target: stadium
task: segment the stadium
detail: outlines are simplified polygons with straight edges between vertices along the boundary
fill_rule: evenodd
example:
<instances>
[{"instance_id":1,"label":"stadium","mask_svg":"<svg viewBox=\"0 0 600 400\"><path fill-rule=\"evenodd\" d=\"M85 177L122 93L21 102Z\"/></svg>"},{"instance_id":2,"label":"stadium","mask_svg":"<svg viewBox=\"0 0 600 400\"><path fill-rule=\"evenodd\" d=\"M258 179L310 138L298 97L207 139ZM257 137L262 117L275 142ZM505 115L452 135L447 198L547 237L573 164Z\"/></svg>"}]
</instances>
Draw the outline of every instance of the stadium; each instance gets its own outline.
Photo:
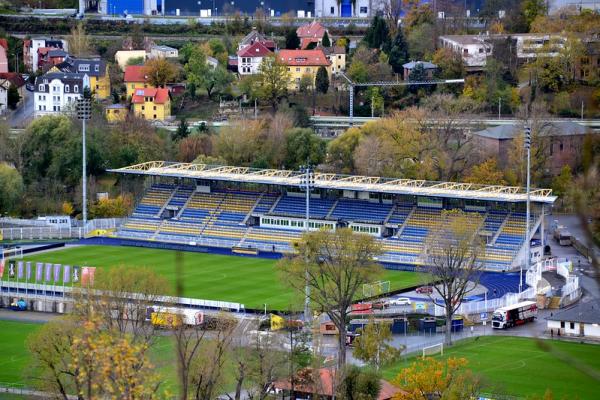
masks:
<instances>
[{"instance_id":1,"label":"stadium","mask_svg":"<svg viewBox=\"0 0 600 400\"><path fill-rule=\"evenodd\" d=\"M544 240L544 215L556 199L548 188L531 190L530 230L526 233L526 192L523 188L474 184L360 176L349 176L315 172L310 175L297 171L154 161L117 169L109 172L146 178L147 189L128 220L114 234L123 241L143 241L149 247L185 246L188 250L216 251L273 258L294 252L294 244L305 230L307 180L310 190L308 229L350 227L353 231L371 235L381 242L384 253L379 259L386 268L413 271L424 264L422 256L424 243L430 229L439 223L442 210L458 209L479 215L482 221L477 233L485 240L486 246L480 260L486 271L505 272L517 269L524 261L526 244L536 233Z\"/></svg>"}]
</instances>

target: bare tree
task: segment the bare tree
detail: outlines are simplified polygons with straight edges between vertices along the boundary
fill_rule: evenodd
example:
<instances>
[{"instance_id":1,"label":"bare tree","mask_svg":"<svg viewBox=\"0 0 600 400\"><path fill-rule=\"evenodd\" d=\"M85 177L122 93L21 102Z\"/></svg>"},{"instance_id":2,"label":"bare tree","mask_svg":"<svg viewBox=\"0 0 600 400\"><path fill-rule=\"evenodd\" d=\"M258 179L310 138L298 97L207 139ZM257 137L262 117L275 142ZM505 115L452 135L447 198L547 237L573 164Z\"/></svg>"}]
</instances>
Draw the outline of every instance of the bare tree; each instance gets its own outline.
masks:
<instances>
[{"instance_id":1,"label":"bare tree","mask_svg":"<svg viewBox=\"0 0 600 400\"><path fill-rule=\"evenodd\" d=\"M403 9L403 0L377 0L379 8L383 11L383 14L388 26L389 31L392 38L396 35L398 29L400 29L400 19L401 13Z\"/></svg>"},{"instance_id":2,"label":"bare tree","mask_svg":"<svg viewBox=\"0 0 600 400\"><path fill-rule=\"evenodd\" d=\"M451 336L452 317L458 309L463 298L476 287L482 267L480 258L483 254L483 243L477 233L483 221L482 217L473 213L466 213L461 210L442 211L440 219L430 231L425 243L423 255L427 271L431 276L431 281L438 282L435 286L430 298L438 297L442 298L446 322L445 342L449 345L452 343Z\"/></svg>"},{"instance_id":3,"label":"bare tree","mask_svg":"<svg viewBox=\"0 0 600 400\"><path fill-rule=\"evenodd\" d=\"M328 315L339 331L338 346L338 365L341 371L346 361L345 345L346 327L346 318L356 294L363 284L374 281L382 271L382 267L374 261L381 252L379 244L370 235L354 234L350 229L344 228L333 232L323 230L304 234L298 246L299 255L292 258L283 259L279 265L283 272L285 281L298 291L304 293L305 283L310 287L310 299L316 307L320 309Z\"/></svg>"}]
</instances>

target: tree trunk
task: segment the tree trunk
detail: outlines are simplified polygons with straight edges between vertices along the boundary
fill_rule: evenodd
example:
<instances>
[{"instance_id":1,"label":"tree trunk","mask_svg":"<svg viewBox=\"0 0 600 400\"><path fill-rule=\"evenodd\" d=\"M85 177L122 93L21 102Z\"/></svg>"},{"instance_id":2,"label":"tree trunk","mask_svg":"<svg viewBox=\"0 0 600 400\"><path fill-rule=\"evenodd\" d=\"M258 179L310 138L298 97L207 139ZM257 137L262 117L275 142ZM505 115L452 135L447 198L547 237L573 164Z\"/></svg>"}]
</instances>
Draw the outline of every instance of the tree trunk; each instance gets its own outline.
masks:
<instances>
[{"instance_id":1,"label":"tree trunk","mask_svg":"<svg viewBox=\"0 0 600 400\"><path fill-rule=\"evenodd\" d=\"M342 322L338 328L339 332L338 343L338 371L342 371L346 363L346 327L344 322ZM341 320L345 321L345 317Z\"/></svg>"},{"instance_id":2,"label":"tree trunk","mask_svg":"<svg viewBox=\"0 0 600 400\"><path fill-rule=\"evenodd\" d=\"M446 310L446 321L445 340L445 344L447 345L451 345L452 343L451 331L452 329L452 314L451 309L447 307Z\"/></svg>"}]
</instances>

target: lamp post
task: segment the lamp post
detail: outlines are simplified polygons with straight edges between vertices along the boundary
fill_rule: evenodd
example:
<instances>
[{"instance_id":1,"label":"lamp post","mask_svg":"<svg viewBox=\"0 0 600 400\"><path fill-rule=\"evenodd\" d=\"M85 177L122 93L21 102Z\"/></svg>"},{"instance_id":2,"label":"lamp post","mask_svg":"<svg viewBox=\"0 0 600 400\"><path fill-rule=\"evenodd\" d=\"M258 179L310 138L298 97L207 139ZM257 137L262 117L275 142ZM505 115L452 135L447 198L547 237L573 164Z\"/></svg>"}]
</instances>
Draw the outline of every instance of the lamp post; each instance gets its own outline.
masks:
<instances>
[{"instance_id":1,"label":"lamp post","mask_svg":"<svg viewBox=\"0 0 600 400\"><path fill-rule=\"evenodd\" d=\"M530 266L530 239L529 235L530 223L530 166L531 144L531 128L526 126L525 129L525 139L524 143L526 151L527 161L526 196L526 222L525 241L526 247L525 264L528 270ZM523 284L523 267L521 267L520 272L519 288L519 292L522 292Z\"/></svg>"},{"instance_id":2,"label":"lamp post","mask_svg":"<svg viewBox=\"0 0 600 400\"><path fill-rule=\"evenodd\" d=\"M84 230L87 223L87 177L86 154L86 120L91 119L91 94L89 84L89 78L86 73L84 77L83 82L84 89L83 94L77 101L77 118L82 121L82 217Z\"/></svg>"},{"instance_id":3,"label":"lamp post","mask_svg":"<svg viewBox=\"0 0 600 400\"><path fill-rule=\"evenodd\" d=\"M299 167L302 173L300 177L300 187L305 190L306 198L305 225L304 227L306 232L309 232L310 210L310 196L312 189L314 186L314 172L311 165L307 163L307 165ZM305 289L304 318L306 326L310 327L312 318L310 313L310 293L308 267L308 257L306 254Z\"/></svg>"}]
</instances>

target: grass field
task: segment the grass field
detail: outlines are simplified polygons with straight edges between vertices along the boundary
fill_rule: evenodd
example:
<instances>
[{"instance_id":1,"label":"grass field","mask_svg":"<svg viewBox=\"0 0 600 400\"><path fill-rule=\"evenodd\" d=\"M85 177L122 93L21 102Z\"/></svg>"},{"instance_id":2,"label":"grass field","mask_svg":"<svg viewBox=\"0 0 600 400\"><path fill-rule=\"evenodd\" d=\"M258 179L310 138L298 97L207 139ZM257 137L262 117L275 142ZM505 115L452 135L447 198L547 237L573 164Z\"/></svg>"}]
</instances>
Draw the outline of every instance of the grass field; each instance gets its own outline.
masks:
<instances>
[{"instance_id":1,"label":"grass field","mask_svg":"<svg viewBox=\"0 0 600 400\"><path fill-rule=\"evenodd\" d=\"M24 375L30 362L30 357L25 343L28 335L34 332L42 326L41 324L7 321L0 321L0 384L25 384L27 379Z\"/></svg>"},{"instance_id":2,"label":"grass field","mask_svg":"<svg viewBox=\"0 0 600 400\"><path fill-rule=\"evenodd\" d=\"M460 343L444 350L444 357L465 357L469 362L469 367L476 373L481 375L486 385L486 389L492 393L509 394L518 397L525 397L537 394L542 396L547 388L551 388L555 399L598 399L600 395L600 382L558 358L553 352L560 352L576 359L585 369L594 371L596 375L600 373L600 345L584 344L568 342L548 341L543 342L551 345L552 353L540 348L536 340L530 338L489 336L480 338L479 340ZM383 370L385 378L392 380L407 362L402 362Z\"/></svg>"},{"instance_id":3,"label":"grass field","mask_svg":"<svg viewBox=\"0 0 600 400\"><path fill-rule=\"evenodd\" d=\"M203 299L237 302L244 304L246 308L263 309L265 302L269 309L283 310L291 307L301 309L301 299L284 285L276 269L276 260L237 256L227 256L203 253L183 252L184 296ZM33 255L23 260L29 261L48 262L72 265L84 265L102 268L110 268L118 265L149 267L173 282L175 278L175 251L131 247L104 246L81 246ZM384 280L389 280L392 291L421 284L424 276L417 273L401 271L385 271Z\"/></svg>"}]
</instances>

